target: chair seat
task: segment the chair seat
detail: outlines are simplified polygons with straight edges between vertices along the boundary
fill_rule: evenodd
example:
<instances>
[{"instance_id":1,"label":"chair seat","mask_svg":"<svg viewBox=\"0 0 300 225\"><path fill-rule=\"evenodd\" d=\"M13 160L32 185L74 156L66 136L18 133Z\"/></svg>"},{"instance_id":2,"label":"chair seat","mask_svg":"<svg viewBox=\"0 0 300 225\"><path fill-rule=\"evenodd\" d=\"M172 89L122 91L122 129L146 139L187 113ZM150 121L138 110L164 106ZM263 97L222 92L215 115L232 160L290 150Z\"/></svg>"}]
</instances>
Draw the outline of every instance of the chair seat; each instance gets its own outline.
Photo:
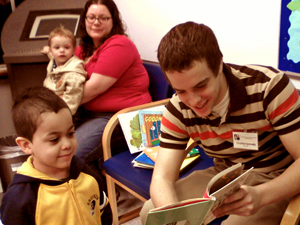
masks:
<instances>
[{"instance_id":1,"label":"chair seat","mask_svg":"<svg viewBox=\"0 0 300 225\"><path fill-rule=\"evenodd\" d=\"M153 169L145 169L141 168L133 167L132 160L139 154L130 154L129 150L120 153L109 159L104 162L104 166L106 173L112 177L128 187L146 199L150 198L149 190ZM207 168L213 165L213 160L206 155L201 148L199 148L200 158L195 162L190 165L184 170L181 173L180 178L185 177L195 170L199 170Z\"/></svg>"},{"instance_id":2,"label":"chair seat","mask_svg":"<svg viewBox=\"0 0 300 225\"><path fill-rule=\"evenodd\" d=\"M129 150L120 153L109 159L105 161L103 165L106 173L126 186L133 190L146 199L150 199L149 192L149 187L151 179L152 174L153 170L144 169L133 167L132 161L138 154L130 154Z\"/></svg>"}]
</instances>

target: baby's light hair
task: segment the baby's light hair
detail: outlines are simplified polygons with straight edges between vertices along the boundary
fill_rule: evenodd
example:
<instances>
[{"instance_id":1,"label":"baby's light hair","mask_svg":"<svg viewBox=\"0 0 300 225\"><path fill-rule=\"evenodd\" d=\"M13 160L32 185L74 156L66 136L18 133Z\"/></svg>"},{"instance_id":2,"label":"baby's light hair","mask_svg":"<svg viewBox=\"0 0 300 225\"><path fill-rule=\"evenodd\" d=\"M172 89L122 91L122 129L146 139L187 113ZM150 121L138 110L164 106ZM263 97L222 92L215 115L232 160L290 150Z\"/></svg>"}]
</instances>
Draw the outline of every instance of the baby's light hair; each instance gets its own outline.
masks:
<instances>
[{"instance_id":1,"label":"baby's light hair","mask_svg":"<svg viewBox=\"0 0 300 225\"><path fill-rule=\"evenodd\" d=\"M76 39L73 33L69 30L63 27L65 26L61 25L60 26L51 31L49 35L48 42L48 46L51 46L51 41L53 37L60 36L67 37L65 38L70 38L72 42L73 47L76 47Z\"/></svg>"}]
</instances>

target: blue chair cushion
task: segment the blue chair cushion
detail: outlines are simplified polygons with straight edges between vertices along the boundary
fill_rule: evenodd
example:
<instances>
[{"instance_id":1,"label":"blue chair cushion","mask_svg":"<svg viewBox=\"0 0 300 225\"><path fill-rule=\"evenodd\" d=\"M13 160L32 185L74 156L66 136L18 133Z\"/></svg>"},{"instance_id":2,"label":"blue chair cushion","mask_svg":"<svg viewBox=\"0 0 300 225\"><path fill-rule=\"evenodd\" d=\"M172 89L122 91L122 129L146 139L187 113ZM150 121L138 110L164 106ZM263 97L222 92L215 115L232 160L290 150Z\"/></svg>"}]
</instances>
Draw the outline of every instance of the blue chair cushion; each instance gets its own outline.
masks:
<instances>
[{"instance_id":1,"label":"blue chair cushion","mask_svg":"<svg viewBox=\"0 0 300 225\"><path fill-rule=\"evenodd\" d=\"M146 199L150 199L149 189L152 175L153 171L152 169L145 169L141 168L133 167L132 160L139 154L132 154L128 151L124 151L116 155L104 162L104 166L106 173L123 184L137 193ZM194 171L204 169L213 166L213 160L206 155L200 147L199 149L201 157L194 163L193 163L181 172L180 178L185 177Z\"/></svg>"},{"instance_id":2,"label":"blue chair cushion","mask_svg":"<svg viewBox=\"0 0 300 225\"><path fill-rule=\"evenodd\" d=\"M166 80L162 71L159 64L155 62L145 61L143 61L143 64L148 73L150 82L149 87L149 91L153 101L156 101L164 99L169 98L173 95L173 90L170 86Z\"/></svg>"}]
</instances>

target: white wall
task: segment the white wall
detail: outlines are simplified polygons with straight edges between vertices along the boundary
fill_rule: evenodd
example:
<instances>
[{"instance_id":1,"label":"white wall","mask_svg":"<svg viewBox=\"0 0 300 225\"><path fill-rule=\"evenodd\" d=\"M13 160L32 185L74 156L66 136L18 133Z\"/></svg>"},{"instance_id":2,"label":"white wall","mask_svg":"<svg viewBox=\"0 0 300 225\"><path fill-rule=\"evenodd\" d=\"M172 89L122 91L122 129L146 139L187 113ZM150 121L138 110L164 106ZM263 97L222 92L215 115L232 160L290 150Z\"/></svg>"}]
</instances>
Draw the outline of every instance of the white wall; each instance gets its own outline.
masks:
<instances>
[{"instance_id":1,"label":"white wall","mask_svg":"<svg viewBox=\"0 0 300 225\"><path fill-rule=\"evenodd\" d=\"M157 61L156 54L157 47L162 37L175 25L188 21L194 21L199 23L203 23L211 27L214 31L224 56L224 61L239 64L260 64L278 67L279 37L281 0L253 0L249 1L233 0L156 0L115 0L118 7L127 26L127 30L130 37L137 46L142 58L148 60Z\"/></svg>"}]
</instances>

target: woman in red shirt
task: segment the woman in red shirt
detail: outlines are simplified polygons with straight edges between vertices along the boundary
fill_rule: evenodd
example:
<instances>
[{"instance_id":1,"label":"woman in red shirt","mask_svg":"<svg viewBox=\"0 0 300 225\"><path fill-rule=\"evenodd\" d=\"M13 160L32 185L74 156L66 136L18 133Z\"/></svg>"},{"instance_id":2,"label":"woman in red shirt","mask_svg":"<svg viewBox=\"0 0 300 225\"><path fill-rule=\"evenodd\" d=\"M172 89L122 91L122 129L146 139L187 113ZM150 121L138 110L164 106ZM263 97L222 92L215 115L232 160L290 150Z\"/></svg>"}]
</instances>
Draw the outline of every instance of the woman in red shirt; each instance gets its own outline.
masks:
<instances>
[{"instance_id":1,"label":"woman in red shirt","mask_svg":"<svg viewBox=\"0 0 300 225\"><path fill-rule=\"evenodd\" d=\"M85 160L89 165L96 165L99 169L99 162L103 163L102 140L102 135L106 124L113 114L124 108L151 102L151 97L148 90L149 84L149 79L137 49L133 42L127 36L116 5L112 0L88 0L85 6L81 24L81 30L82 36L80 44L77 49L75 54L85 61L88 78L84 86L83 96L81 102L85 110L83 115L86 119L76 130L76 134L78 141L77 155ZM119 134L113 135L117 138L124 138L119 128ZM120 140L115 139L114 143L120 143Z\"/></svg>"}]
</instances>

